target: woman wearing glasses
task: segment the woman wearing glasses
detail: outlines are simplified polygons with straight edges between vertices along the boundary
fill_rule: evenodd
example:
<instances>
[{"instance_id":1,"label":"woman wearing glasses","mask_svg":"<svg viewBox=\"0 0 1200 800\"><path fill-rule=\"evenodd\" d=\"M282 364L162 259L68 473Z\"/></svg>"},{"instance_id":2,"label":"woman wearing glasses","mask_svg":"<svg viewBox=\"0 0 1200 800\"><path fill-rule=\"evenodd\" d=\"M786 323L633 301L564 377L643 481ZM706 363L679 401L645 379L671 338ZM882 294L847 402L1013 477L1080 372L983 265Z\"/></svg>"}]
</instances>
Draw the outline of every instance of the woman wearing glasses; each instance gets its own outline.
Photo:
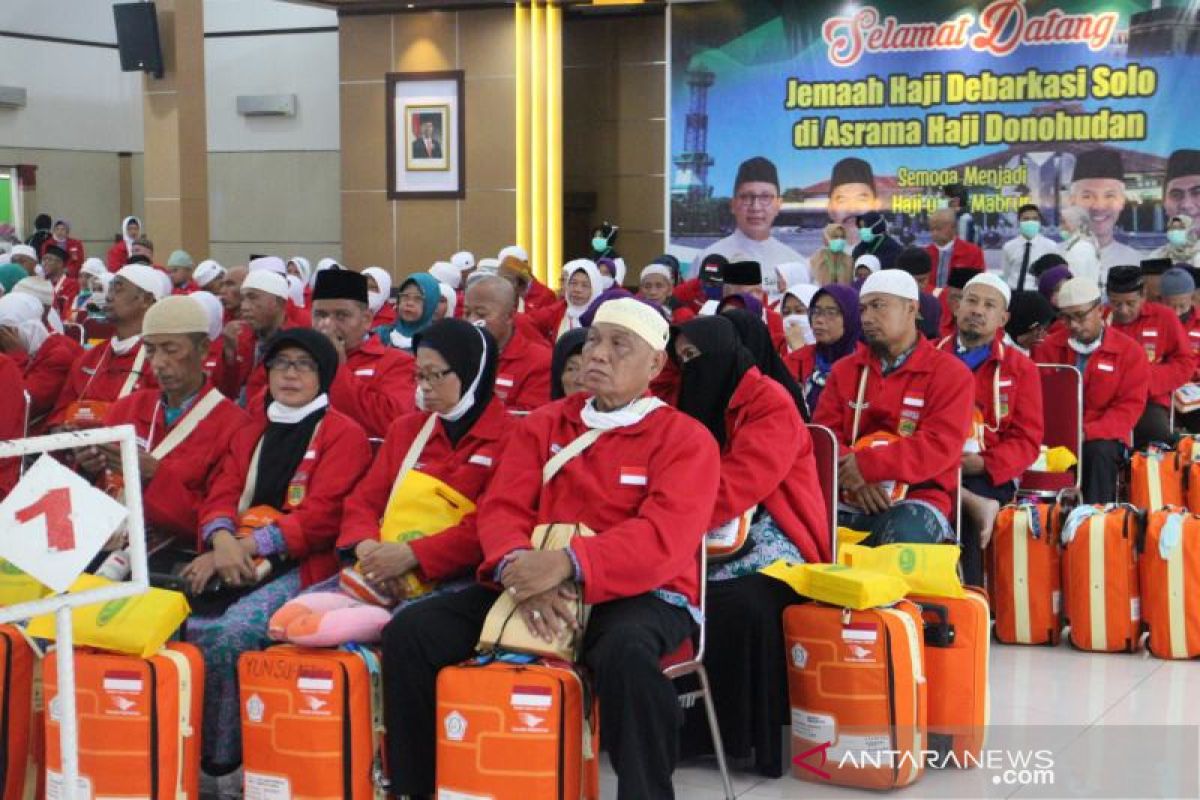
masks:
<instances>
[{"instance_id":1,"label":"woman wearing glasses","mask_svg":"<svg viewBox=\"0 0 1200 800\"><path fill-rule=\"evenodd\" d=\"M206 663L203 761L206 774L219 777L231 775L241 762L237 661L239 654L268 646L267 623L273 612L304 588L336 573L338 562L333 548L341 526L342 504L368 466L372 455L366 435L356 422L329 406L328 392L338 367L337 353L327 336L308 328L294 328L276 334L268 343L264 360L268 376L266 420L251 423L236 435L216 471L207 500L201 508L199 532L203 551L182 573L192 596L193 614L187 625L187 639L202 649Z\"/></svg>"}]
</instances>

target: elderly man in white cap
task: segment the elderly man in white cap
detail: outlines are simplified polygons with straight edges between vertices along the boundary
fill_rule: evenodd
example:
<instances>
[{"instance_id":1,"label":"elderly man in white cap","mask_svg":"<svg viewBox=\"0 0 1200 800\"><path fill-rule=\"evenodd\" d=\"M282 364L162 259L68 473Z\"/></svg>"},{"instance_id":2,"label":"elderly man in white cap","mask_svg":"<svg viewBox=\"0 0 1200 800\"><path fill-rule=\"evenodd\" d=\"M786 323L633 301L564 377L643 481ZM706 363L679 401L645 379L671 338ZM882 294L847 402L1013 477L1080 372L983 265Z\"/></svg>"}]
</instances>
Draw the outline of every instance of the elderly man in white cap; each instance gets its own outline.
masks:
<instances>
[{"instance_id":1,"label":"elderly man in white cap","mask_svg":"<svg viewBox=\"0 0 1200 800\"><path fill-rule=\"evenodd\" d=\"M12 248L9 254L11 262L17 264L23 268L29 276L34 276L38 274L37 270L39 258L37 253L34 248L28 245L17 245Z\"/></svg>"},{"instance_id":2,"label":"elderly man in white cap","mask_svg":"<svg viewBox=\"0 0 1200 800\"><path fill-rule=\"evenodd\" d=\"M156 387L156 382L147 362L141 339L143 318L150 307L165 294L159 271L147 265L129 264L117 271L110 284L106 304L108 321L115 327L113 337L83 354L74 366L55 407L47 421L49 426L67 425L93 428L101 423L111 404L139 389Z\"/></svg>"},{"instance_id":3,"label":"elderly man in white cap","mask_svg":"<svg viewBox=\"0 0 1200 800\"><path fill-rule=\"evenodd\" d=\"M104 425L132 424L137 435L139 467L147 527L162 538L174 538L183 549L194 549L200 501L204 498L214 471L234 434L248 423L247 415L209 383L203 365L209 350L210 317L201 304L192 297L179 295L158 300L144 315L142 334L146 365L153 373L158 387L137 391L114 403L104 416ZM89 476L120 475L122 468L119 447L114 444L89 447L77 451L77 463Z\"/></svg>"},{"instance_id":4,"label":"elderly man in white cap","mask_svg":"<svg viewBox=\"0 0 1200 800\"><path fill-rule=\"evenodd\" d=\"M439 670L471 656L486 615L502 588L510 593L530 630L548 642L577 625L563 597L578 592L592 608L580 659L594 676L606 746L618 778L619 798L669 798L678 736L676 691L662 673L659 660L677 649L693 632L699 606L698 552L716 494L720 465L716 441L699 423L647 394L651 381L665 365L668 326L661 314L641 301L623 297L600 306L583 350L586 391L539 409L525 419L521 436L511 437L478 513L483 558L477 586L417 603L397 613L384 632L384 669L393 791L401 795L431 795L435 780L435 681ZM586 524L597 535L574 540L567 550L534 551L528 536L538 524L565 520ZM550 459L566 462L548 479L542 473Z\"/></svg>"},{"instance_id":5,"label":"elderly man in white cap","mask_svg":"<svg viewBox=\"0 0 1200 800\"><path fill-rule=\"evenodd\" d=\"M199 289L206 290L216 294L220 289L220 285L227 273L226 269L216 261L212 259L206 259L198 264L192 274L192 279Z\"/></svg>"},{"instance_id":6,"label":"elderly man in white cap","mask_svg":"<svg viewBox=\"0 0 1200 800\"><path fill-rule=\"evenodd\" d=\"M1010 287L995 273L978 273L965 284L956 315L956 333L943 339L937 348L953 355L974 373L975 401L972 431L965 444L962 459L964 521L960 536L964 583L982 586L983 574L982 550L987 546L1000 506L1013 501L1016 480L1036 461L1043 438L1044 425L1040 379L1035 363L1015 348L1003 344L1003 332L1009 318Z\"/></svg>"},{"instance_id":7,"label":"elderly man in white cap","mask_svg":"<svg viewBox=\"0 0 1200 800\"><path fill-rule=\"evenodd\" d=\"M243 389L240 398L241 406L252 409L252 413L265 413L265 406L258 402L264 397L267 385L267 374L261 363L266 344L275 333L287 327L287 313L289 294L289 286L284 273L258 263L272 260L265 258L252 261L247 275L240 288L240 319L252 328L255 338L255 346L252 358L239 363L239 381ZM230 347L237 348L237 339L231 337L227 327L227 354ZM283 262L279 259L272 257L274 261Z\"/></svg>"},{"instance_id":8,"label":"elderly man in white cap","mask_svg":"<svg viewBox=\"0 0 1200 800\"><path fill-rule=\"evenodd\" d=\"M1038 363L1062 364L1076 367L1083 375L1084 401L1084 445L1081 460L1083 500L1089 504L1116 501L1118 475L1123 466L1134 428L1144 412L1148 397L1150 368L1146 354L1138 342L1106 323L1099 287L1088 278L1071 278L1060 285L1057 300L1060 317L1065 324L1035 348L1033 358Z\"/></svg>"},{"instance_id":9,"label":"elderly man in white cap","mask_svg":"<svg viewBox=\"0 0 1200 800\"><path fill-rule=\"evenodd\" d=\"M841 452L839 478L843 504L840 520L849 527L871 531L869 545L900 541L935 542L954 539L950 524L952 500L958 489L958 470L972 415L974 392L970 371L951 354L940 351L917 331L919 290L915 278L903 270L887 269L871 274L860 288L860 309L864 341L855 352L834 363L812 420L833 429L838 438Z\"/></svg>"}]
</instances>

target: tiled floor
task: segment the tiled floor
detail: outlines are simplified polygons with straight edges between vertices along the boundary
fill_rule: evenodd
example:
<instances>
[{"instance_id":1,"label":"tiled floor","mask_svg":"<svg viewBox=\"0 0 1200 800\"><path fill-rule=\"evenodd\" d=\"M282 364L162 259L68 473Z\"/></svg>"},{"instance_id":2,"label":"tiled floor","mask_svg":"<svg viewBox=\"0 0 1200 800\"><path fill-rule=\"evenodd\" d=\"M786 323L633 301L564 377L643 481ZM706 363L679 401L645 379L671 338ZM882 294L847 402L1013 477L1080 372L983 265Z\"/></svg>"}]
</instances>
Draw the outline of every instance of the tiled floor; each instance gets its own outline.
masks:
<instances>
[{"instance_id":1,"label":"tiled floor","mask_svg":"<svg viewBox=\"0 0 1200 800\"><path fill-rule=\"evenodd\" d=\"M1000 747L1002 742L1020 742L1019 747L1049 748L1055 761L1054 788L995 784L998 777L986 769L929 771L915 785L891 794L907 798L1108 797L1200 797L1200 750L1200 662L1165 662L1145 655L1081 653L1064 645L1056 648L997 646L991 647L991 724L988 748ZM735 772L734 783L738 798L832 798L879 797L877 793L800 781L789 776L776 780ZM714 761L702 761L683 764L674 775L678 800L718 800L724 796ZM602 797L616 797L616 779L606 764L602 779ZM1183 774L1185 783L1167 781ZM1169 787L1188 786L1186 792Z\"/></svg>"}]
</instances>

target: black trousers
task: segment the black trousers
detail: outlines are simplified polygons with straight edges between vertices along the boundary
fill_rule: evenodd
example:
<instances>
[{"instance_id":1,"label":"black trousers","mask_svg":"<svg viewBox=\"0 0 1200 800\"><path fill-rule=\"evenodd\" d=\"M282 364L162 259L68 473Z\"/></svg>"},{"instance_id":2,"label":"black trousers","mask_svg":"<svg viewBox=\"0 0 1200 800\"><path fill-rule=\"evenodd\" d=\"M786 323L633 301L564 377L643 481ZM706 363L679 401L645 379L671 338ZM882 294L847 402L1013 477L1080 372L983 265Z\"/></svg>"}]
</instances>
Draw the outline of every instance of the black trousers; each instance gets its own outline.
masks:
<instances>
[{"instance_id":1,"label":"black trousers","mask_svg":"<svg viewBox=\"0 0 1200 800\"><path fill-rule=\"evenodd\" d=\"M1095 504L1115 502L1117 494L1117 479L1126 459L1126 444L1116 440L1086 440L1083 445L1081 482L1084 503Z\"/></svg>"},{"instance_id":2,"label":"black trousers","mask_svg":"<svg viewBox=\"0 0 1200 800\"><path fill-rule=\"evenodd\" d=\"M970 515L963 513L962 518L962 530L958 531L961 548L960 561L964 584L981 588L984 584L983 554L980 546L981 540L981 531ZM999 486L993 485L986 474L963 476L963 487L975 494L997 500L1002 505L1010 503L1015 495L1015 483L1010 481Z\"/></svg>"},{"instance_id":3,"label":"black trousers","mask_svg":"<svg viewBox=\"0 0 1200 800\"><path fill-rule=\"evenodd\" d=\"M1134 449L1142 449L1154 442L1169 443L1173 440L1168 407L1152 403L1147 403L1146 407L1133 432Z\"/></svg>"},{"instance_id":4,"label":"black trousers","mask_svg":"<svg viewBox=\"0 0 1200 800\"><path fill-rule=\"evenodd\" d=\"M647 594L594 605L584 640L583 661L592 674L599 703L601 736L618 778L618 797L622 800L669 800L674 797L671 779L678 747L678 699L673 685L661 672L660 659L676 650L695 627L687 611ZM468 659L472 654L485 618L498 593L483 586L474 586L459 592L431 598L398 612L383 633L385 711L393 794L430 795L435 789L436 722L436 678L440 669Z\"/></svg>"}]
</instances>

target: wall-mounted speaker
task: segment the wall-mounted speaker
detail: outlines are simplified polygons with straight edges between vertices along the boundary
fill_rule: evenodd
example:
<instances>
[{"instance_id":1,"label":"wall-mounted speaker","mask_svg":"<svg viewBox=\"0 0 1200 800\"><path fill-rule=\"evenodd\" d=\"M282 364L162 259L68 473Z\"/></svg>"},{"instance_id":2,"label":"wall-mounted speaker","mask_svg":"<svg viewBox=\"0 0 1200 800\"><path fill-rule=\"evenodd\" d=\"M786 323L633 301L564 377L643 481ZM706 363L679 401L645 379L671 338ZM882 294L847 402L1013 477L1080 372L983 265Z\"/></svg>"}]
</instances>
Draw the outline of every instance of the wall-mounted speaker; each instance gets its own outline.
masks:
<instances>
[{"instance_id":1,"label":"wall-mounted speaker","mask_svg":"<svg viewBox=\"0 0 1200 800\"><path fill-rule=\"evenodd\" d=\"M113 10L122 71L142 71L151 73L157 78L163 78L163 64L155 4L151 2L115 3Z\"/></svg>"}]
</instances>

